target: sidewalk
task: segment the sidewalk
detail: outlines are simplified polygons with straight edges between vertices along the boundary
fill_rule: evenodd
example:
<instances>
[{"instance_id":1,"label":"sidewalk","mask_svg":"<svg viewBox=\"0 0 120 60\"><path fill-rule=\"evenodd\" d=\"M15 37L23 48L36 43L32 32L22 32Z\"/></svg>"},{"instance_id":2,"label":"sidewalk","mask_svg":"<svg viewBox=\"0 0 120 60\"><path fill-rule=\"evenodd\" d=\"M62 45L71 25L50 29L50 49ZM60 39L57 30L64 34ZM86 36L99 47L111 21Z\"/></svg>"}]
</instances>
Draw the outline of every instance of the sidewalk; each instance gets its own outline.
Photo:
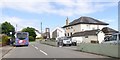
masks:
<instances>
[{"instance_id":1,"label":"sidewalk","mask_svg":"<svg viewBox=\"0 0 120 60\"><path fill-rule=\"evenodd\" d=\"M5 47L0 47L0 59L3 59L1 58L11 50L13 49L13 46L3 46Z\"/></svg>"}]
</instances>

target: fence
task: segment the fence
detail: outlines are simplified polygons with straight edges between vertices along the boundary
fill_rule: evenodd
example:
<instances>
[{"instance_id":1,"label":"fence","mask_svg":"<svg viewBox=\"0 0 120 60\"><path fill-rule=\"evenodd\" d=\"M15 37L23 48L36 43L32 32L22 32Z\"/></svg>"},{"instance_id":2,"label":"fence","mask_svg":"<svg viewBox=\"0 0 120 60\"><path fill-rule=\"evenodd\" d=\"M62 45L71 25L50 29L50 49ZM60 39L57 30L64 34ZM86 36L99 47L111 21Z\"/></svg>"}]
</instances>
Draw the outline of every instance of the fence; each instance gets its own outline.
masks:
<instances>
[{"instance_id":1,"label":"fence","mask_svg":"<svg viewBox=\"0 0 120 60\"><path fill-rule=\"evenodd\" d=\"M120 58L119 52L120 46L120 45L110 44L94 44L86 43L82 43L77 45L77 49L81 51L93 53L98 54L109 56L114 57Z\"/></svg>"}]
</instances>

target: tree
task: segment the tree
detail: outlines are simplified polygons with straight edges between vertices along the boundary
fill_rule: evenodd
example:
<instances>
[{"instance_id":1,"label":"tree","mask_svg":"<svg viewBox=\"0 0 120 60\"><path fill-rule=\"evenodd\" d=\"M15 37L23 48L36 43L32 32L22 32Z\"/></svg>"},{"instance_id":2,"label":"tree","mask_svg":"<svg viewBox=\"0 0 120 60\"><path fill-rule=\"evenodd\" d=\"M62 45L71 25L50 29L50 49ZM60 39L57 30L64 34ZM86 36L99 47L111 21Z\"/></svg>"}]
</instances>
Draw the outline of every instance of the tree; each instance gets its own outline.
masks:
<instances>
[{"instance_id":1,"label":"tree","mask_svg":"<svg viewBox=\"0 0 120 60\"><path fill-rule=\"evenodd\" d=\"M33 28L28 27L23 29L22 28L22 32L28 32L30 37L31 35L34 39L35 41L36 36L35 29Z\"/></svg>"},{"instance_id":2,"label":"tree","mask_svg":"<svg viewBox=\"0 0 120 60\"><path fill-rule=\"evenodd\" d=\"M11 35L14 36L15 29L13 25L12 26L9 22L5 22L1 24L2 32L2 34L7 34L5 35L11 36L10 33L10 32L14 33Z\"/></svg>"}]
</instances>

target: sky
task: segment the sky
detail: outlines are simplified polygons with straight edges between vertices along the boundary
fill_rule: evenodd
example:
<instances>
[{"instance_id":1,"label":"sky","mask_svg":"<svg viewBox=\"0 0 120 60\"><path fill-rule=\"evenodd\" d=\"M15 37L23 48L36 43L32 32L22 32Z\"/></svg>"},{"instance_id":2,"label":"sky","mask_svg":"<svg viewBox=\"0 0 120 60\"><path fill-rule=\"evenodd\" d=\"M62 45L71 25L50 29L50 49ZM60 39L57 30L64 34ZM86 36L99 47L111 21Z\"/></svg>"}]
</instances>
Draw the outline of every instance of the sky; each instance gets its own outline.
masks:
<instances>
[{"instance_id":1,"label":"sky","mask_svg":"<svg viewBox=\"0 0 120 60\"><path fill-rule=\"evenodd\" d=\"M10 22L15 28L17 24L17 29L18 31L23 29L24 28L28 27L32 27L40 31L41 29L41 21L42 23L43 30L44 32L45 28L50 28L51 32L54 28L58 27L61 27L65 25L65 22L67 18L68 17L70 21L71 22L76 19L80 18L81 16L85 16L94 18L104 22L109 23L108 27L112 28L116 30L118 30L118 0L0 0L0 17L0 23L2 23L6 21Z\"/></svg>"}]
</instances>

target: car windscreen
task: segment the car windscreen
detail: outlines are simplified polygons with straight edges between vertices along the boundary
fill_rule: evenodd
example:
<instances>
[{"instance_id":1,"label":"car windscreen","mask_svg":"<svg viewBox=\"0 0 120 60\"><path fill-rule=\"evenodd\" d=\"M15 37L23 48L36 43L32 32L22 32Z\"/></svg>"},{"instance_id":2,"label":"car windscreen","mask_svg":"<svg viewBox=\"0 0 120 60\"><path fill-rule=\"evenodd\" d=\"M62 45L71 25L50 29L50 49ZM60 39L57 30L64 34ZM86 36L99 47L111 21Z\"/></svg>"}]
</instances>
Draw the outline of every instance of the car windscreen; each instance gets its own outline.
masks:
<instances>
[{"instance_id":1,"label":"car windscreen","mask_svg":"<svg viewBox=\"0 0 120 60\"><path fill-rule=\"evenodd\" d=\"M17 33L17 38L21 40L23 40L27 37L27 33Z\"/></svg>"}]
</instances>

